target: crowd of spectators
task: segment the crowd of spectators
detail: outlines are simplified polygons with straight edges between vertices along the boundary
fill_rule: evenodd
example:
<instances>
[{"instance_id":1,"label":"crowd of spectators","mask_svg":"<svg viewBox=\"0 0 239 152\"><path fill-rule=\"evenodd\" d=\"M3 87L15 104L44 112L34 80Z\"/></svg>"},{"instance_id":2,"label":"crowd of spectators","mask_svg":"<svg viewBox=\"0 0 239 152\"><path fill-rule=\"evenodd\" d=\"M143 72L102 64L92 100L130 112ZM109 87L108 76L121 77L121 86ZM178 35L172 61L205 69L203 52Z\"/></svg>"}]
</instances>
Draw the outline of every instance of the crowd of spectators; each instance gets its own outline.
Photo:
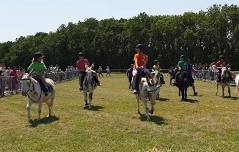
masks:
<instances>
[{"instance_id":1,"label":"crowd of spectators","mask_svg":"<svg viewBox=\"0 0 239 152\"><path fill-rule=\"evenodd\" d=\"M17 93L18 89L20 89L19 79L20 79L25 72L23 68L19 67L9 67L1 66L0 69L0 96L4 96L6 93L10 93L15 94Z\"/></svg>"},{"instance_id":2,"label":"crowd of spectators","mask_svg":"<svg viewBox=\"0 0 239 152\"><path fill-rule=\"evenodd\" d=\"M12 94L17 94L21 88L20 81L21 78L25 72L25 71L23 68L19 67L9 67L1 66L0 64L0 97ZM52 64L47 70L45 76L52 79L56 82L60 82L64 80L69 80L74 78L78 76L79 74L78 70L74 67L73 66L69 66L64 70L66 71L61 70L59 66L57 65L53 66Z\"/></svg>"}]
</instances>

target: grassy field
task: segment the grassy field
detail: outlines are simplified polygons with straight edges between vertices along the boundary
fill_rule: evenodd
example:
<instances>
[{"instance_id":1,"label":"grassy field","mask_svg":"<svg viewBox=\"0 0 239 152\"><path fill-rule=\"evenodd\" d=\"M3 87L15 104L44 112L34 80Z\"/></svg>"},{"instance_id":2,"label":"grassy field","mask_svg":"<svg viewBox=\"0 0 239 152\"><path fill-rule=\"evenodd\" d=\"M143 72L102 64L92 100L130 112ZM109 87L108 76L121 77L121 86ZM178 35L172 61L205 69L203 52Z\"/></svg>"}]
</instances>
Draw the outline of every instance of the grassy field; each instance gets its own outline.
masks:
<instances>
[{"instance_id":1,"label":"grassy field","mask_svg":"<svg viewBox=\"0 0 239 152\"><path fill-rule=\"evenodd\" d=\"M192 96L192 88L189 89L189 102L180 102L176 88L169 86L167 77L166 80L167 84L161 88L161 100L156 102L156 111L150 122L146 121L145 118L137 114L135 96L128 89L128 84L124 74L113 74L112 78L106 78L100 79L103 85L95 91L93 103L95 107L91 111L83 109L83 96L78 90L78 81L74 80L59 84L56 87L57 92L54 107L54 112L56 116L50 119L46 118L47 112L47 108L44 104L42 119L38 121L34 120L33 124L29 125L27 122L25 97L18 95L0 99L0 152L7 152L30 151L69 152L73 151L80 152L88 152L100 151L104 152L111 151L133 152L146 151L194 151L198 152L213 151L239 151L239 99L236 98L235 88L232 88L232 92L233 98L223 98L220 96L215 96L215 91L216 85L204 82L196 82L196 87L200 96ZM37 119L37 106L33 105L33 119ZM143 107L141 104L141 110L143 113Z\"/></svg>"}]
</instances>

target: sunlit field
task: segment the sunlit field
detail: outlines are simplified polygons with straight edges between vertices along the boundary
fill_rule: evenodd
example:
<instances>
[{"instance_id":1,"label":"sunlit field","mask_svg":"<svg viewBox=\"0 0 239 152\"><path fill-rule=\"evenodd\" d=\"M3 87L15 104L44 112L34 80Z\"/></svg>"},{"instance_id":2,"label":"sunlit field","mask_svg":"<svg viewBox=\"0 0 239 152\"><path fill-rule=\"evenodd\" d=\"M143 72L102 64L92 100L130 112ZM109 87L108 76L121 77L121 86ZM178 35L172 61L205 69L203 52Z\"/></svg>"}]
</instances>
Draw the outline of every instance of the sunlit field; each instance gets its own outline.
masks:
<instances>
[{"instance_id":1,"label":"sunlit field","mask_svg":"<svg viewBox=\"0 0 239 152\"><path fill-rule=\"evenodd\" d=\"M235 88L231 88L233 98L221 98L221 88L218 96L216 96L216 85L212 83L196 81L196 88L199 94L198 96L192 96L193 92L191 87L188 92L189 102L181 102L179 97L177 88L169 85L169 80L166 76L166 84L161 89L160 99L156 104L156 110L150 121L146 121L144 117L137 114L136 98L128 88L128 82L125 74L113 74L111 78L107 77L101 78L102 86L97 88L94 94L93 104L94 106L92 110L87 110L83 108L84 105L82 93L78 91L78 80L68 81L56 85L56 97L54 105L54 113L56 117L50 118L46 118L48 109L46 105L43 106L42 120L34 120L32 124L27 123L26 102L26 98L20 95L0 98L0 151L5 152L47 151L52 152L69 152L73 151L80 152L89 152L100 151L104 152L111 151L134 152L145 151L199 151L203 152L208 151L239 151L239 101ZM33 119L37 119L37 106L33 105ZM143 106L141 103L141 112L143 113Z\"/></svg>"}]
</instances>

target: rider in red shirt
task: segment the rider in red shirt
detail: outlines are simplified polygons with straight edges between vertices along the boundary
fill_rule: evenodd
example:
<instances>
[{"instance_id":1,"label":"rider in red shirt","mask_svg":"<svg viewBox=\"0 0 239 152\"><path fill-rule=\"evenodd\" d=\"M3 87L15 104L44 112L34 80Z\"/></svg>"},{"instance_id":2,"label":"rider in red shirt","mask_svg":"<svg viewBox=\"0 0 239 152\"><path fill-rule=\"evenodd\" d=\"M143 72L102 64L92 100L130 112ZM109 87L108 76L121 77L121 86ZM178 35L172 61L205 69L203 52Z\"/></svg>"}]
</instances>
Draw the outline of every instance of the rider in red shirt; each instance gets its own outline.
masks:
<instances>
[{"instance_id":1,"label":"rider in red shirt","mask_svg":"<svg viewBox=\"0 0 239 152\"><path fill-rule=\"evenodd\" d=\"M224 61L224 57L222 54L220 57L220 60L215 63L216 68L221 71L222 67L225 67L226 66L226 62Z\"/></svg>"},{"instance_id":2,"label":"rider in red shirt","mask_svg":"<svg viewBox=\"0 0 239 152\"><path fill-rule=\"evenodd\" d=\"M221 59L214 64L218 70L217 77L217 81L220 82L221 80L221 73L222 67L225 67L226 65L226 61L225 63L224 57L222 54L219 58Z\"/></svg>"},{"instance_id":3,"label":"rider in red shirt","mask_svg":"<svg viewBox=\"0 0 239 152\"><path fill-rule=\"evenodd\" d=\"M81 52L78 53L79 57L78 62L77 60L75 67L76 65L76 67L80 72L80 76L79 78L80 88L78 89L83 90L83 82L86 74L85 70L86 72L86 66L90 66L89 62L88 60L84 58L84 54ZM99 87L100 85L100 83L96 74L94 74L94 80Z\"/></svg>"},{"instance_id":4,"label":"rider in red shirt","mask_svg":"<svg viewBox=\"0 0 239 152\"><path fill-rule=\"evenodd\" d=\"M76 61L76 66L79 71L83 73L83 71L84 73L86 69L85 66L89 66L89 61L83 57L83 53L81 52L77 55L79 55L79 58L77 62Z\"/></svg>"}]
</instances>

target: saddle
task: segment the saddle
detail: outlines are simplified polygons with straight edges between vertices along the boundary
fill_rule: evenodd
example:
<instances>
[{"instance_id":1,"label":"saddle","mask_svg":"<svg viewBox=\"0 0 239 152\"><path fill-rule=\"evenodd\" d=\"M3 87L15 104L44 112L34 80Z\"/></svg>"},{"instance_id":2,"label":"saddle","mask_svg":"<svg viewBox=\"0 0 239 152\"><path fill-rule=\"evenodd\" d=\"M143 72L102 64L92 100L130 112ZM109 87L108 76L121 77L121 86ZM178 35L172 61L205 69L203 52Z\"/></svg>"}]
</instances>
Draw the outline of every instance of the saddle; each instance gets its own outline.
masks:
<instances>
[{"instance_id":1,"label":"saddle","mask_svg":"<svg viewBox=\"0 0 239 152\"><path fill-rule=\"evenodd\" d=\"M40 87L43 92L50 92L50 94L53 90L53 87L51 85L47 84L47 86L45 86L41 79L40 79L36 77L37 78L35 78L38 83L39 83Z\"/></svg>"},{"instance_id":2,"label":"saddle","mask_svg":"<svg viewBox=\"0 0 239 152\"><path fill-rule=\"evenodd\" d=\"M175 85L179 87L185 86L189 86L190 84L190 76L188 72L186 71L182 71L178 72L175 76L175 83L176 81Z\"/></svg>"}]
</instances>

